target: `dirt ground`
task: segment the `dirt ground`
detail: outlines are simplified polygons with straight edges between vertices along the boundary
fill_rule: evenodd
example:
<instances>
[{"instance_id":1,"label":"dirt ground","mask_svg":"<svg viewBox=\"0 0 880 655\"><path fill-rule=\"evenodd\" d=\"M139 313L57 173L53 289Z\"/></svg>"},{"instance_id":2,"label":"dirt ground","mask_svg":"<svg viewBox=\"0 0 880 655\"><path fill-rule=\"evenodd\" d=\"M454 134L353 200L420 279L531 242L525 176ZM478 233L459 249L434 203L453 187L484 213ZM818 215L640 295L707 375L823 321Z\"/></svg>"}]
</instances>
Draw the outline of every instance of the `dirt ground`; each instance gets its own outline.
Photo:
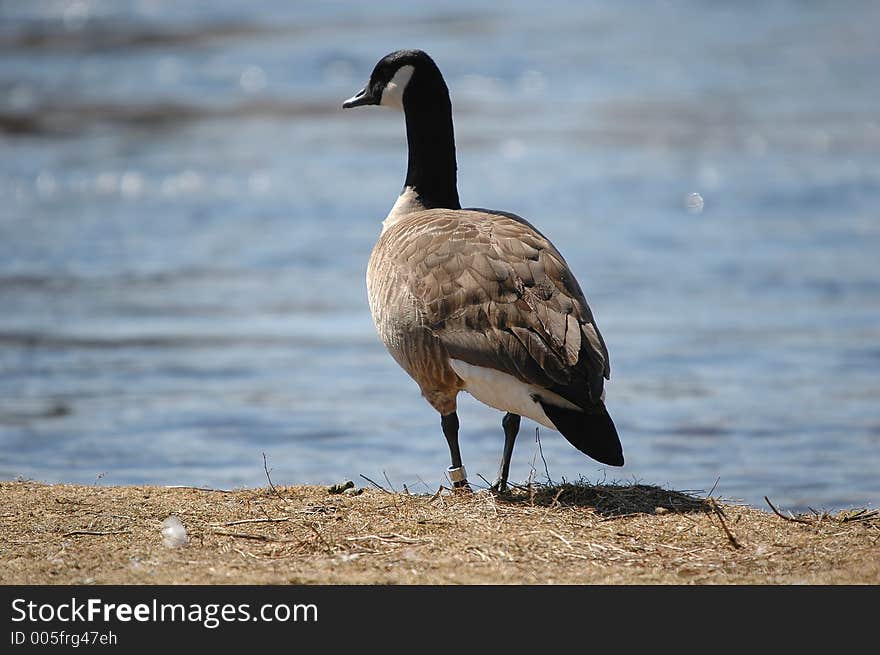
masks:
<instances>
[{"instance_id":1,"label":"dirt ground","mask_svg":"<svg viewBox=\"0 0 880 655\"><path fill-rule=\"evenodd\" d=\"M391 492L372 487L333 493L326 487L298 486L223 491L188 488L50 485L27 481L0 482L0 582L7 584L633 584L880 584L880 512L867 510L793 516L779 508L779 514L650 486L570 484L521 488L501 497L485 491L466 493L441 490L433 496ZM186 543L174 545L163 532L163 521L176 516L186 530Z\"/></svg>"}]
</instances>

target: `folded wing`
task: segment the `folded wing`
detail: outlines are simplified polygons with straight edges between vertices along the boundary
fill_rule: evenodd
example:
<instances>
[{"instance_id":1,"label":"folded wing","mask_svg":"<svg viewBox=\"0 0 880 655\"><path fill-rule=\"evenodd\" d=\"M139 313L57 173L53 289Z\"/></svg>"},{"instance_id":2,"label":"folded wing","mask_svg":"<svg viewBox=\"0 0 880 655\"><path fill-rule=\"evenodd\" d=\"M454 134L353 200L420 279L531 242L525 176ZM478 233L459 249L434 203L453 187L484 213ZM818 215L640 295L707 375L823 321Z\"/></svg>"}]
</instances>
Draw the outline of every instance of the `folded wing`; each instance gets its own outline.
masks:
<instances>
[{"instance_id":1,"label":"folded wing","mask_svg":"<svg viewBox=\"0 0 880 655\"><path fill-rule=\"evenodd\" d=\"M583 293L559 251L534 227L515 215L484 210L450 211L435 209L408 216L407 222L418 226L418 237L401 240L395 255L413 298L419 303L426 327L433 331L453 359L503 371L523 381L547 389L590 413L601 403L604 381L611 375L607 350Z\"/></svg>"}]
</instances>

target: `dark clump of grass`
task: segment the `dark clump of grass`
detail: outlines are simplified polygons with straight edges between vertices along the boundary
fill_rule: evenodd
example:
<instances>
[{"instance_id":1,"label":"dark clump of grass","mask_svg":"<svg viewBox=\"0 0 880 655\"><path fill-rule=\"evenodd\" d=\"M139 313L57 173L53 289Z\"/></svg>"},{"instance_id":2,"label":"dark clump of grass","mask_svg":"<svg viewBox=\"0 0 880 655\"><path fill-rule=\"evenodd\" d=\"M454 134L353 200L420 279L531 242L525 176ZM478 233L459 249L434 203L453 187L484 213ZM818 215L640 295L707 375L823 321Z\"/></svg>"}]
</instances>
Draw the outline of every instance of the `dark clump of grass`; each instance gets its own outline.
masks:
<instances>
[{"instance_id":1,"label":"dark clump of grass","mask_svg":"<svg viewBox=\"0 0 880 655\"><path fill-rule=\"evenodd\" d=\"M519 487L517 491L507 497L510 502L519 503L528 503L540 506L567 506L592 508L595 512L603 516L614 517L638 514L652 514L666 512L684 513L703 512L711 510L708 500L685 492L669 490L654 485L612 483L592 484L582 479L576 482L564 482L560 484L538 484L533 482L527 487Z\"/></svg>"}]
</instances>

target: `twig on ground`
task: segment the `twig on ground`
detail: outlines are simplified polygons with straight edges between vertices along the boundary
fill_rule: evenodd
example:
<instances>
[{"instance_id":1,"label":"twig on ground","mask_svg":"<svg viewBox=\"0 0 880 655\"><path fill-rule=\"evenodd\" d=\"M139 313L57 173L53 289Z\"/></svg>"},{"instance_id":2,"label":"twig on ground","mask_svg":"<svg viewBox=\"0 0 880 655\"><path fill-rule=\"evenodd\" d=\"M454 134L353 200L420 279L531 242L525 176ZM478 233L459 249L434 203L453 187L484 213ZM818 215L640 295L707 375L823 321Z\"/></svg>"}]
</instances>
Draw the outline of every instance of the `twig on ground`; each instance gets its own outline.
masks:
<instances>
[{"instance_id":1,"label":"twig on ground","mask_svg":"<svg viewBox=\"0 0 880 655\"><path fill-rule=\"evenodd\" d=\"M478 473L478 477L486 484L489 489L492 489L494 485L487 480L483 475Z\"/></svg>"},{"instance_id":2,"label":"twig on ground","mask_svg":"<svg viewBox=\"0 0 880 655\"><path fill-rule=\"evenodd\" d=\"M838 520L842 522L859 522L868 521L875 518L880 514L880 510L874 510L869 512L865 509L861 509L851 514L844 516Z\"/></svg>"},{"instance_id":3,"label":"twig on ground","mask_svg":"<svg viewBox=\"0 0 880 655\"><path fill-rule=\"evenodd\" d=\"M103 531L89 530L76 530L68 532L63 535L64 537L75 536L101 536L110 535L127 534L131 533L131 530L126 529L124 530Z\"/></svg>"},{"instance_id":4,"label":"twig on ground","mask_svg":"<svg viewBox=\"0 0 880 655\"><path fill-rule=\"evenodd\" d=\"M808 525L812 525L812 522L807 520L797 518L793 516L786 516L779 511L772 503L767 496L763 496L765 500L775 514L781 518L787 521L800 523Z\"/></svg>"},{"instance_id":5,"label":"twig on ground","mask_svg":"<svg viewBox=\"0 0 880 655\"><path fill-rule=\"evenodd\" d=\"M741 548L741 544L736 539L728 527L725 520L724 513L720 506L717 503L714 498L708 497L709 506L710 506L718 518L723 529L729 541L734 548L737 549Z\"/></svg>"},{"instance_id":6,"label":"twig on ground","mask_svg":"<svg viewBox=\"0 0 880 655\"><path fill-rule=\"evenodd\" d=\"M553 483L549 473L548 465L543 453L542 447L539 435L539 429L537 426L535 429L536 441L538 445L539 452L545 467L545 473L547 477L548 484L552 485Z\"/></svg>"},{"instance_id":7,"label":"twig on ground","mask_svg":"<svg viewBox=\"0 0 880 655\"><path fill-rule=\"evenodd\" d=\"M309 527L318 537L325 547L328 554L333 555L333 550L331 546L324 537L314 524L310 523L306 523L307 527Z\"/></svg>"},{"instance_id":8,"label":"twig on ground","mask_svg":"<svg viewBox=\"0 0 880 655\"><path fill-rule=\"evenodd\" d=\"M528 480L529 503L533 506L536 493L534 486L534 478L535 470L534 466L532 466Z\"/></svg>"},{"instance_id":9,"label":"twig on ground","mask_svg":"<svg viewBox=\"0 0 880 655\"><path fill-rule=\"evenodd\" d=\"M715 481L712 487L706 495L707 498L711 497L720 480L720 476L718 476Z\"/></svg>"},{"instance_id":10,"label":"twig on ground","mask_svg":"<svg viewBox=\"0 0 880 655\"><path fill-rule=\"evenodd\" d=\"M165 485L165 489L184 489L200 491L222 493L229 494L233 494L238 492L235 490L229 490L195 486L183 485Z\"/></svg>"},{"instance_id":11,"label":"twig on ground","mask_svg":"<svg viewBox=\"0 0 880 655\"><path fill-rule=\"evenodd\" d=\"M561 541L569 548L572 548L572 544L560 534L557 532L553 530L548 530L548 533L559 539Z\"/></svg>"},{"instance_id":12,"label":"twig on ground","mask_svg":"<svg viewBox=\"0 0 880 655\"><path fill-rule=\"evenodd\" d=\"M392 492L396 493L396 490L388 477L386 472L383 469L383 475L390 488Z\"/></svg>"},{"instance_id":13,"label":"twig on ground","mask_svg":"<svg viewBox=\"0 0 880 655\"><path fill-rule=\"evenodd\" d=\"M346 541L376 540L391 543L405 543L412 544L433 541L429 538L413 538L402 535L398 533L389 533L383 535L375 534L346 537Z\"/></svg>"},{"instance_id":14,"label":"twig on ground","mask_svg":"<svg viewBox=\"0 0 880 655\"><path fill-rule=\"evenodd\" d=\"M271 479L270 474L267 463L267 457L264 451L262 454L264 463L264 469L270 489L280 498L286 502L286 499L283 498L274 485Z\"/></svg>"},{"instance_id":15,"label":"twig on ground","mask_svg":"<svg viewBox=\"0 0 880 655\"><path fill-rule=\"evenodd\" d=\"M259 557L258 557L252 553L247 552L242 550L238 548L233 548L234 551L244 558L255 559L259 559Z\"/></svg>"},{"instance_id":16,"label":"twig on ground","mask_svg":"<svg viewBox=\"0 0 880 655\"><path fill-rule=\"evenodd\" d=\"M390 494L392 493L371 479L366 476L362 474L359 474L362 478L366 480L374 486L379 489L386 493Z\"/></svg>"},{"instance_id":17,"label":"twig on ground","mask_svg":"<svg viewBox=\"0 0 880 655\"><path fill-rule=\"evenodd\" d=\"M235 532L214 529L213 533L218 535L250 540L279 542L282 541L288 541L265 535Z\"/></svg>"},{"instance_id":18,"label":"twig on ground","mask_svg":"<svg viewBox=\"0 0 880 655\"><path fill-rule=\"evenodd\" d=\"M445 490L449 491L450 489L441 484L436 492L429 500L429 502L432 502L440 498L443 490L445 489Z\"/></svg>"},{"instance_id":19,"label":"twig on ground","mask_svg":"<svg viewBox=\"0 0 880 655\"><path fill-rule=\"evenodd\" d=\"M227 527L244 524L257 523L266 523L285 522L289 520L289 517L267 518L242 519L223 523L216 523L215 525Z\"/></svg>"},{"instance_id":20,"label":"twig on ground","mask_svg":"<svg viewBox=\"0 0 880 655\"><path fill-rule=\"evenodd\" d=\"M508 480L506 484L511 487L521 490L527 490L526 486L515 483ZM494 486L492 482L491 484L482 474L478 474L478 476L487 486L490 490Z\"/></svg>"}]
</instances>

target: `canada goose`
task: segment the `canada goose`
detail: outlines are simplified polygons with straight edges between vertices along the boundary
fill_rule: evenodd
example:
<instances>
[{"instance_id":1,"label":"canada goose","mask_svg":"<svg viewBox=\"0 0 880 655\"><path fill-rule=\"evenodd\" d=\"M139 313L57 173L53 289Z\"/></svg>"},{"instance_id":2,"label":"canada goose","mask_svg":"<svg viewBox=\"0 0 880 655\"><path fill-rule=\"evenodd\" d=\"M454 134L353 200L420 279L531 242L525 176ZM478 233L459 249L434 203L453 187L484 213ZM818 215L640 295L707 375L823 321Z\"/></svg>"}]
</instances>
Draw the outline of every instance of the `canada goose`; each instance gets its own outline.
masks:
<instances>
[{"instance_id":1,"label":"canada goose","mask_svg":"<svg viewBox=\"0 0 880 655\"><path fill-rule=\"evenodd\" d=\"M455 149L451 103L447 86L435 62L421 50L400 50L378 61L365 88L343 103L343 109L373 104L394 107L404 111L408 145L408 168L403 190L383 223L382 232L368 263L367 282L370 309L379 335L395 361L419 384L423 397L441 414L441 426L452 456L448 474L455 487L469 487L458 444L457 394L464 389L486 405L506 412L502 422L505 440L499 472L493 489L505 491L512 452L522 415L563 434L576 448L600 462L618 467L625 462L616 428L605 407L603 386L610 373L607 349L580 286L557 249L541 232L521 217L503 211L461 208L457 190Z\"/></svg>"}]
</instances>

